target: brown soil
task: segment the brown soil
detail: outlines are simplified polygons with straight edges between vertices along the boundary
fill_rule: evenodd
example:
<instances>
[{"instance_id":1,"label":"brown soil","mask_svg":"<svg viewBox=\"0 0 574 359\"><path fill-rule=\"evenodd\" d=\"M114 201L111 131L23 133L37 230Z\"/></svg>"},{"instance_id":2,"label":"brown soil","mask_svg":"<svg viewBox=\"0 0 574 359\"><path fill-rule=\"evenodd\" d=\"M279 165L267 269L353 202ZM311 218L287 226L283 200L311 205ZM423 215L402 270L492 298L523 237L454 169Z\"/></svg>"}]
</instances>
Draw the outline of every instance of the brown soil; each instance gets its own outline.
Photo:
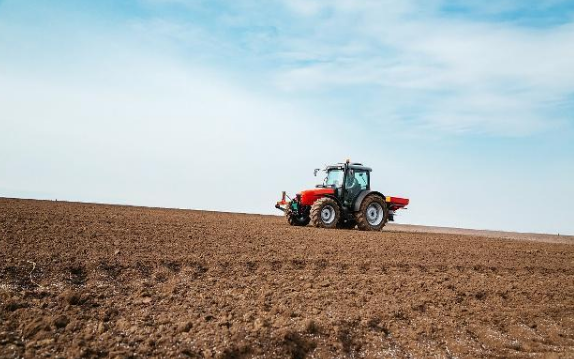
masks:
<instances>
[{"instance_id":1,"label":"brown soil","mask_svg":"<svg viewBox=\"0 0 574 359\"><path fill-rule=\"evenodd\" d=\"M289 226L283 217L41 201L0 199L0 358L31 357L209 357L231 358L254 357L321 357L574 357L574 245L499 239L465 235L399 231L361 232L354 230L331 230Z\"/></svg>"},{"instance_id":2,"label":"brown soil","mask_svg":"<svg viewBox=\"0 0 574 359\"><path fill-rule=\"evenodd\" d=\"M458 228L436 227L416 225L410 225L391 223L384 228L387 230L404 232L427 233L449 234L466 235L504 239L523 240L544 242L551 243L557 243L574 244L574 236L570 235L530 233L522 233L498 231L486 230L479 230Z\"/></svg>"}]
</instances>

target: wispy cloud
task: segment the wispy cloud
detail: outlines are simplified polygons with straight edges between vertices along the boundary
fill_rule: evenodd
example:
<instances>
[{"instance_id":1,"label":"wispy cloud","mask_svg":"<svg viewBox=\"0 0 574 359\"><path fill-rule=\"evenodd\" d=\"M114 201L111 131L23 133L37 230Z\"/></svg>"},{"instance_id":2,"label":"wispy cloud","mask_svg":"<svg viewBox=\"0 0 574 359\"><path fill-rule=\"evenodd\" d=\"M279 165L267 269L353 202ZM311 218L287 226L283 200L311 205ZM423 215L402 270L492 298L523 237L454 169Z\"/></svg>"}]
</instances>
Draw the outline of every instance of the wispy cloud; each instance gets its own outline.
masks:
<instances>
[{"instance_id":1,"label":"wispy cloud","mask_svg":"<svg viewBox=\"0 0 574 359\"><path fill-rule=\"evenodd\" d=\"M421 125L449 131L485 132L496 135L524 135L550 128L559 128L572 120L571 114L557 112L554 103L569 99L574 90L574 47L564 45L574 42L574 22L544 27L525 27L512 22L494 22L473 19L471 14L464 19L447 17L441 10L443 3L433 2L424 7L416 6L414 2L402 2L398 8L392 2L348 1L321 2L315 1L286 1L296 15L305 17L318 26L312 26L306 38L286 39L287 54L305 54L307 62L293 63L277 75L277 84L284 90L314 92L323 89L368 86L381 97L369 105L375 108L381 105L392 107L398 92L402 100L411 95L414 101L397 101L394 112L398 114L421 107L420 98L426 99L418 119ZM509 12L513 7L508 1L504 8ZM474 3L470 10L480 6ZM491 7L487 12L495 12Z\"/></svg>"},{"instance_id":2,"label":"wispy cloud","mask_svg":"<svg viewBox=\"0 0 574 359\"><path fill-rule=\"evenodd\" d=\"M564 45L574 42L574 8L565 1L525 2L514 0L486 2L417 1L283 0L263 3L247 0L224 6L220 3L183 0L144 0L145 5L153 7L177 6L183 12L195 14L192 21L183 16L178 20L161 18L141 20L141 25L189 46L189 54L205 62L224 65L232 57L232 65L259 70L258 82L286 96L311 99L317 103L330 103L332 97L343 98L336 109L346 108L345 113L361 112L371 122L408 124L408 131L433 129L445 133L477 133L498 136L522 136L571 127L572 115L554 104L570 101L574 88L574 47ZM362 97L361 109L357 111L355 102L345 103L344 98ZM367 97L356 94L368 91ZM545 19L535 23L531 19Z\"/></svg>"}]
</instances>

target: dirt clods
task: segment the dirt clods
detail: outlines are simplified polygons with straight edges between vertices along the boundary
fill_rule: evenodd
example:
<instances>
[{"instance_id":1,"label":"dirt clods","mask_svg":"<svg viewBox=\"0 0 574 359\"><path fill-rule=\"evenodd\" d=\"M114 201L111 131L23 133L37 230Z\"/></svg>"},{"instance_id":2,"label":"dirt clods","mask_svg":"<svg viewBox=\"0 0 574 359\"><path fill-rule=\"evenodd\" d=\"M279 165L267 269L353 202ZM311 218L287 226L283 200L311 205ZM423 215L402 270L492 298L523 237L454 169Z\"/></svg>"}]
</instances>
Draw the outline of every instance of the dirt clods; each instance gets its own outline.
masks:
<instances>
[{"instance_id":1,"label":"dirt clods","mask_svg":"<svg viewBox=\"0 0 574 359\"><path fill-rule=\"evenodd\" d=\"M574 358L574 245L563 238L553 243L502 238L454 233L433 233L390 226L380 233L289 226L282 217L43 201L0 199L0 358L72 357L77 358L167 358L484 358Z\"/></svg>"}]
</instances>

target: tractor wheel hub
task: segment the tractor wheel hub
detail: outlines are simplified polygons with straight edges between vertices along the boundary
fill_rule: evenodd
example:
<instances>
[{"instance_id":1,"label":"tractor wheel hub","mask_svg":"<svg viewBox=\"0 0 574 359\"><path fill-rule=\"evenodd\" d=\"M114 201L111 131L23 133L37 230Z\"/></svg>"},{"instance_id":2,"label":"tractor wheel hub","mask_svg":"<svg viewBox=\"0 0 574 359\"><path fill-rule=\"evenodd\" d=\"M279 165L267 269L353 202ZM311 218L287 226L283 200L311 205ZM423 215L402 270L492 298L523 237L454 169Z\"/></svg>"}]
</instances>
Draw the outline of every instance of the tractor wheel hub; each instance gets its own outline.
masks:
<instances>
[{"instance_id":1,"label":"tractor wheel hub","mask_svg":"<svg viewBox=\"0 0 574 359\"><path fill-rule=\"evenodd\" d=\"M373 203L368 206L366 213L367 215L367 220L369 224L373 226L377 226L382 222L384 214L382 206L378 203Z\"/></svg>"},{"instance_id":2,"label":"tractor wheel hub","mask_svg":"<svg viewBox=\"0 0 574 359\"><path fill-rule=\"evenodd\" d=\"M331 205L327 205L322 208L321 213L321 220L326 224L330 224L334 221L335 217L335 210Z\"/></svg>"}]
</instances>

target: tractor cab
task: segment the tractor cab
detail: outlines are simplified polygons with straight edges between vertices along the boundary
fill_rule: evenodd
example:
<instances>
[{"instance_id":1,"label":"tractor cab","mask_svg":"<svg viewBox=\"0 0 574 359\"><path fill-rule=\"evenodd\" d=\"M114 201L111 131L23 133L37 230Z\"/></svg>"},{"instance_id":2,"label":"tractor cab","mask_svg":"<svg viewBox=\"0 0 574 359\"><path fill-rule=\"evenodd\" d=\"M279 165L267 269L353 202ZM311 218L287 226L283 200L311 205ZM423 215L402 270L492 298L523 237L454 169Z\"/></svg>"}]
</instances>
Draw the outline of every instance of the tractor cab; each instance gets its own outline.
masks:
<instances>
[{"instance_id":1,"label":"tractor cab","mask_svg":"<svg viewBox=\"0 0 574 359\"><path fill-rule=\"evenodd\" d=\"M395 211L408 205L409 199L394 197L386 197L380 192L371 189L370 178L372 169L359 163L350 163L349 159L346 162L328 166L323 170L326 174L322 183L318 185L313 189L304 190L296 194L295 198L289 198L283 191L282 200L278 202L275 207L283 211L290 225L305 226L311 222L315 227L330 228L352 228L357 227L362 230L381 230L387 222L393 220ZM321 169L315 169L315 177Z\"/></svg>"},{"instance_id":2,"label":"tractor cab","mask_svg":"<svg viewBox=\"0 0 574 359\"><path fill-rule=\"evenodd\" d=\"M353 163L351 164L339 164L326 167L324 170L326 174L322 184L317 185L317 188L333 188L335 191L335 196L339 198L344 206L348 207L351 206L355 198L363 191L370 190L370 173L372 169L359 163ZM316 175L319 170L315 170Z\"/></svg>"}]
</instances>

